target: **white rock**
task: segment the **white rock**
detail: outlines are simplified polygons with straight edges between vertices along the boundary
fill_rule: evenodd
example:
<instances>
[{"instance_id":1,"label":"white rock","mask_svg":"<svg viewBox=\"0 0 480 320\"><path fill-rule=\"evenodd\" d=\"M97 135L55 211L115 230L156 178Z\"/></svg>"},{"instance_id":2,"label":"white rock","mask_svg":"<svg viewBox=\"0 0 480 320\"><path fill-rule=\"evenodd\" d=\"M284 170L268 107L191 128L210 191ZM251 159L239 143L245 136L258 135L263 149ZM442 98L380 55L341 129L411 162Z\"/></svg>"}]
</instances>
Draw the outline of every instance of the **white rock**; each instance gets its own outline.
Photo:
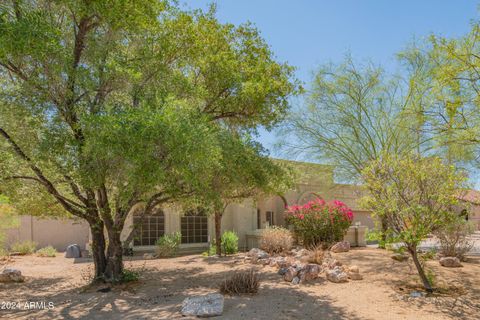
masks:
<instances>
[{"instance_id":1,"label":"white rock","mask_svg":"<svg viewBox=\"0 0 480 320\"><path fill-rule=\"evenodd\" d=\"M224 303L224 298L221 294L213 293L202 296L189 297L184 300L182 304L182 310L181 312L183 316L211 317L218 316L222 315L223 311Z\"/></svg>"}]
</instances>

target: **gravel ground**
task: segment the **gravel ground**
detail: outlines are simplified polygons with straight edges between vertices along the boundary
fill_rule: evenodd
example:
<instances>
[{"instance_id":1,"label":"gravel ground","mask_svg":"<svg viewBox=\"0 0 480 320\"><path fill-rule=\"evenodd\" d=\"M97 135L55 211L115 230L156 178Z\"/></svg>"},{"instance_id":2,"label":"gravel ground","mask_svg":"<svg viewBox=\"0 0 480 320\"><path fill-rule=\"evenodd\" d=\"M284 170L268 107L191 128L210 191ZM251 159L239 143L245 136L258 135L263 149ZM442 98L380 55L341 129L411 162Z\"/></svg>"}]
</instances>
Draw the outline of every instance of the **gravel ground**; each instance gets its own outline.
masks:
<instances>
[{"instance_id":1,"label":"gravel ground","mask_svg":"<svg viewBox=\"0 0 480 320\"><path fill-rule=\"evenodd\" d=\"M415 270L411 262L397 262L392 260L388 251L370 248L361 248L345 253L334 254L335 258L347 265L358 265L365 280L337 284L326 281L324 275L313 283L302 285L294 285L283 281L274 268L245 264L241 255L225 258L207 258L195 255L166 259L126 261L127 268L141 271L141 278L138 282L116 286L106 292L97 292L106 286L86 287L93 264L88 259L42 258L33 256L15 257L4 265L20 269L27 278L25 283L15 284L0 284L0 303L19 302L16 308L0 308L0 319L181 319L181 302L188 296L218 291L218 284L235 271L253 268L258 269L261 285L258 294L232 297L226 296L223 316L214 319L416 319L480 319L480 259L473 258L461 268L449 269L439 266L438 261L429 261L428 265L436 274L436 282L442 293L431 296L410 297L419 289ZM37 302L37 305L25 305L25 302ZM53 303L53 308L48 308L49 302Z\"/></svg>"}]
</instances>

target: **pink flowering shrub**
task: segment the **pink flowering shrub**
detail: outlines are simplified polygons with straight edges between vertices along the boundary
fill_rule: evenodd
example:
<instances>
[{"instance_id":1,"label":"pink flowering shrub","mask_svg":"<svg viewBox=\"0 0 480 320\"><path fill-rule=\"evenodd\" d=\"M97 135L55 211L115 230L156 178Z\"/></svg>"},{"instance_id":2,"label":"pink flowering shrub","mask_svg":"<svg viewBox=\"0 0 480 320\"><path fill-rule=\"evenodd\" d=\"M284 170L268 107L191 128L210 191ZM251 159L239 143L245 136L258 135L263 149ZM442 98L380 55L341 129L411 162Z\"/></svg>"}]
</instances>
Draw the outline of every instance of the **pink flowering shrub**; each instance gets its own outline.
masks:
<instances>
[{"instance_id":1,"label":"pink flowering shrub","mask_svg":"<svg viewBox=\"0 0 480 320\"><path fill-rule=\"evenodd\" d=\"M317 199L302 205L295 205L287 207L286 220L289 224L293 225L296 236L301 240L305 246L312 246L320 244L331 244L342 240L353 219L353 213L351 209L342 202L337 200L327 203L322 199Z\"/></svg>"}]
</instances>

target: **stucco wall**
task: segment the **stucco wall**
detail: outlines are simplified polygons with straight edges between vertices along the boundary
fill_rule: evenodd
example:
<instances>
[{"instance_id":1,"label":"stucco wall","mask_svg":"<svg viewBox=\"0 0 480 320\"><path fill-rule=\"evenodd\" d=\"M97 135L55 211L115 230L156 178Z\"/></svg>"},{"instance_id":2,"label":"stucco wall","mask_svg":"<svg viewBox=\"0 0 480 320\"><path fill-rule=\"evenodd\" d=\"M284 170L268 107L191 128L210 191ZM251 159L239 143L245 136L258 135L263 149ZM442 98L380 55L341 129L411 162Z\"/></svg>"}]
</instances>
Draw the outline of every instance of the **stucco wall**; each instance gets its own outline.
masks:
<instances>
[{"instance_id":1,"label":"stucco wall","mask_svg":"<svg viewBox=\"0 0 480 320\"><path fill-rule=\"evenodd\" d=\"M19 226L16 228L8 229L6 233L6 245L8 246L19 241L34 241L38 243L38 248L39 248L51 245L60 251L64 251L68 245L76 243L85 249L89 236L89 228L86 222L69 219L46 219L23 215L19 217Z\"/></svg>"}]
</instances>

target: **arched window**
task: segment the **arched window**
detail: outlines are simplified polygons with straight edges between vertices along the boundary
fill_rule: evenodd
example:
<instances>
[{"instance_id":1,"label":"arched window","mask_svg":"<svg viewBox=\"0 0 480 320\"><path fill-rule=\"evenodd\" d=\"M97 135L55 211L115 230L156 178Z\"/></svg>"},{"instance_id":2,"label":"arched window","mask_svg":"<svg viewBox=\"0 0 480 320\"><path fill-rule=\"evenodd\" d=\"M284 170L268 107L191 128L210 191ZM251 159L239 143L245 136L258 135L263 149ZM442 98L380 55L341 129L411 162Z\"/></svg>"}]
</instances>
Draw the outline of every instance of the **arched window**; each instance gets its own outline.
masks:
<instances>
[{"instance_id":1,"label":"arched window","mask_svg":"<svg viewBox=\"0 0 480 320\"><path fill-rule=\"evenodd\" d=\"M181 227L182 243L204 243L208 242L208 219L206 215L204 210L199 209L195 210L191 210L185 213L185 215L181 217Z\"/></svg>"},{"instance_id":2,"label":"arched window","mask_svg":"<svg viewBox=\"0 0 480 320\"><path fill-rule=\"evenodd\" d=\"M158 208L150 215L145 215L142 220L142 216L136 215L133 216L133 220L134 226L136 230L136 236L134 239L134 246L148 246L155 245L157 239L165 234L165 216L163 211Z\"/></svg>"}]
</instances>

